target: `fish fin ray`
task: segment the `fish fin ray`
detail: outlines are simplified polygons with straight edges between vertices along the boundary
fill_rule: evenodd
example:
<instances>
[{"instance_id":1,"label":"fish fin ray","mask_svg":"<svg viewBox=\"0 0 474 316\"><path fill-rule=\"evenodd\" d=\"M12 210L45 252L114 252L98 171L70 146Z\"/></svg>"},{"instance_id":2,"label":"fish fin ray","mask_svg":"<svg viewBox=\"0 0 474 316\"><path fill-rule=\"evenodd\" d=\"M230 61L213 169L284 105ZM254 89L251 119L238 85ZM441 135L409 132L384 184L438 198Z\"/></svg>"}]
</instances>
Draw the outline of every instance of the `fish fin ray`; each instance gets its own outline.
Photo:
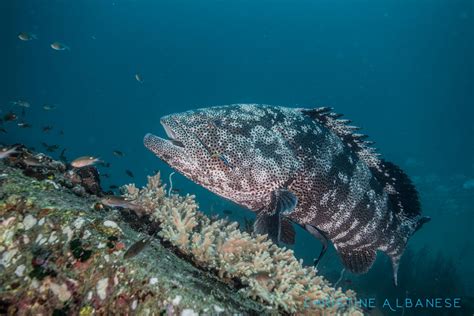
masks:
<instances>
[{"instance_id":1,"label":"fish fin ray","mask_svg":"<svg viewBox=\"0 0 474 316\"><path fill-rule=\"evenodd\" d=\"M267 234L272 241L277 242L279 236L280 214L271 214L265 210L263 210L258 214L256 219L254 223L254 233L263 235Z\"/></svg>"},{"instance_id":2,"label":"fish fin ray","mask_svg":"<svg viewBox=\"0 0 474 316\"><path fill-rule=\"evenodd\" d=\"M339 250L339 254L342 260L343 265L349 270L354 273L360 274L365 273L370 269L374 262L376 258L376 251L371 249L364 249L360 250Z\"/></svg>"},{"instance_id":3,"label":"fish fin ray","mask_svg":"<svg viewBox=\"0 0 474 316\"><path fill-rule=\"evenodd\" d=\"M296 206L298 202L298 198L290 191L285 189L281 189L273 192L273 199L275 203L274 210L274 211L279 213L282 214L288 214L292 212Z\"/></svg>"},{"instance_id":4,"label":"fish fin ray","mask_svg":"<svg viewBox=\"0 0 474 316\"><path fill-rule=\"evenodd\" d=\"M398 272L400 260L400 256L389 256L391 260L393 273L393 281L395 286L398 286Z\"/></svg>"},{"instance_id":5,"label":"fish fin ray","mask_svg":"<svg viewBox=\"0 0 474 316\"><path fill-rule=\"evenodd\" d=\"M295 243L295 239L296 233L294 228L292 224L289 220L285 219L281 219L281 227L280 240L284 243L289 245L293 245Z\"/></svg>"},{"instance_id":6,"label":"fish fin ray","mask_svg":"<svg viewBox=\"0 0 474 316\"><path fill-rule=\"evenodd\" d=\"M361 128L349 125L350 120L342 119L338 119L343 115L333 112L331 107L318 107L320 108L308 109L301 109L301 112L326 127L352 148L360 159L367 163L370 168L380 169L381 161L375 148L371 147L369 142L364 140L369 136L362 134L354 133Z\"/></svg>"},{"instance_id":7,"label":"fish fin ray","mask_svg":"<svg viewBox=\"0 0 474 316\"><path fill-rule=\"evenodd\" d=\"M411 233L413 233L422 227L426 223L430 218L421 216L421 208L417 191L415 187L409 178L399 167L392 163L380 158L374 147L371 147L372 142L365 140L368 136L354 132L360 128L349 125L350 121L345 119L339 119L341 115L333 112L331 107L322 107L311 109L300 109L301 112L326 127L339 137L354 150L358 157L366 163L373 173L375 177L388 194L390 203L395 214L399 217L402 222L408 226Z\"/></svg>"},{"instance_id":8,"label":"fish fin ray","mask_svg":"<svg viewBox=\"0 0 474 316\"><path fill-rule=\"evenodd\" d=\"M375 173L376 177L383 186L388 194L388 201L395 215L400 219L402 223L408 226L411 234L412 234L418 230L426 223L430 221L430 217L422 216L421 211L421 206L416 188L406 173L405 173L396 165L390 162L382 160L382 164L383 174Z\"/></svg>"},{"instance_id":9,"label":"fish fin ray","mask_svg":"<svg viewBox=\"0 0 474 316\"><path fill-rule=\"evenodd\" d=\"M290 214L296 206L298 201L297 197L291 192L285 189L279 189L272 192L271 202L268 210L262 210L257 216L254 226L254 232L258 234L268 234L269 238L277 243L281 241L285 242L285 243L293 241L294 243L294 230L291 224L284 224L281 222L285 221L281 216Z\"/></svg>"},{"instance_id":10,"label":"fish fin ray","mask_svg":"<svg viewBox=\"0 0 474 316\"><path fill-rule=\"evenodd\" d=\"M314 265L317 267L322 258L326 252L326 251L328 247L328 240L324 233L320 230L312 225L306 224L304 228L307 231L314 237L318 239L321 243L322 244L322 248L318 257L314 261Z\"/></svg>"}]
</instances>

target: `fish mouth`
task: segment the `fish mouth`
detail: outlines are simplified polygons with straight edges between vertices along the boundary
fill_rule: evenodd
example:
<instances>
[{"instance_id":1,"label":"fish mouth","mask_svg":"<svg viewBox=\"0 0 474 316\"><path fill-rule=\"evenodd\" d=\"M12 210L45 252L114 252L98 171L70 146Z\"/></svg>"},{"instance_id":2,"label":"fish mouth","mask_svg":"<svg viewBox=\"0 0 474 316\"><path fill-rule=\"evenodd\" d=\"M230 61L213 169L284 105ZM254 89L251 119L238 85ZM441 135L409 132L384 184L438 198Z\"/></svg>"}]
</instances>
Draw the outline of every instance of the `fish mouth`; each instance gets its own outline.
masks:
<instances>
[{"instance_id":1,"label":"fish mouth","mask_svg":"<svg viewBox=\"0 0 474 316\"><path fill-rule=\"evenodd\" d=\"M182 141L179 140L176 134L170 126L162 119L160 119L160 122L163 127L168 138L170 138L167 140L173 144L174 145L183 148L185 147Z\"/></svg>"},{"instance_id":2,"label":"fish mouth","mask_svg":"<svg viewBox=\"0 0 474 316\"><path fill-rule=\"evenodd\" d=\"M160 158L166 162L170 163L178 160L185 156L184 147L175 144L177 141L167 139L154 135L148 132L144 137L143 141L146 148L147 148Z\"/></svg>"}]
</instances>

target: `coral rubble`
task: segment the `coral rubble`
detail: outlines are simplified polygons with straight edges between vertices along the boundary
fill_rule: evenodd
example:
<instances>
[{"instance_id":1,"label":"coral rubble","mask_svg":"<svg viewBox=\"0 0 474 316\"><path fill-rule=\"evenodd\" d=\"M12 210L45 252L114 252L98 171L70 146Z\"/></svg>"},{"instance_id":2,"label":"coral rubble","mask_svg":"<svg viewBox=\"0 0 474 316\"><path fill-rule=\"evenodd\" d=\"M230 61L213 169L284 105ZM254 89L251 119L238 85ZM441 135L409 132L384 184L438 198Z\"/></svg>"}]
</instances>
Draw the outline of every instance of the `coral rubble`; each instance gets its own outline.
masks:
<instances>
[{"instance_id":1,"label":"coral rubble","mask_svg":"<svg viewBox=\"0 0 474 316\"><path fill-rule=\"evenodd\" d=\"M25 148L23 154L0 162L0 314L90 315L97 314L175 315L256 314L346 314L361 315L360 311L348 305L329 306L309 304L314 300L341 300L354 298L354 293L334 289L310 268L305 268L294 257L292 251L276 246L264 236L253 236L238 229L237 224L219 220L211 220L199 211L193 196L168 195L158 175L149 178L148 185L140 190L130 184L123 188L125 196L142 206L143 212L133 215L133 211L101 206L99 197L90 193L101 193L100 187L78 193L63 164L55 162L48 157L40 159L45 165L24 166L18 158L28 154ZM149 247L130 259L123 258L126 249L151 231L156 235Z\"/></svg>"}]
</instances>

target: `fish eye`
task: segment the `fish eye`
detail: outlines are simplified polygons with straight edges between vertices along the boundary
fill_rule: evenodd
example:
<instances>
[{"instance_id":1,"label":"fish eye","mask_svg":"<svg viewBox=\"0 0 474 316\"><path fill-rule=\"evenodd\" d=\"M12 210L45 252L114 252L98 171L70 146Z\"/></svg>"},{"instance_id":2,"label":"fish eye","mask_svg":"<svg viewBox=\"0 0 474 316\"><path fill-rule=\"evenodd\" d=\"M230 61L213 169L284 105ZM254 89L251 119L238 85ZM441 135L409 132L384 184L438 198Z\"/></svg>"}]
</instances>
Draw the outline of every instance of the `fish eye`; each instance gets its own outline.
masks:
<instances>
[{"instance_id":1,"label":"fish eye","mask_svg":"<svg viewBox=\"0 0 474 316\"><path fill-rule=\"evenodd\" d=\"M222 123L222 119L218 118L216 119L215 119L212 121L214 125L218 127L222 126L223 122Z\"/></svg>"}]
</instances>

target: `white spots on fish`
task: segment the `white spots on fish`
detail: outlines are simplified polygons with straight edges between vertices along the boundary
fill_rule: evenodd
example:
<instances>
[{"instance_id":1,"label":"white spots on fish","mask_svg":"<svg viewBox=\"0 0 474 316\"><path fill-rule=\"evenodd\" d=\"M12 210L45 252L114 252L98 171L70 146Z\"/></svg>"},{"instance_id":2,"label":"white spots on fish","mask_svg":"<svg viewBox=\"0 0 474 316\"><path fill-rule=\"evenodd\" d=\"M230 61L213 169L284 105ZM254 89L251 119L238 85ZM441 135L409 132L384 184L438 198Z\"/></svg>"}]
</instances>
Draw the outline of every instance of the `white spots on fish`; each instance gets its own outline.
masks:
<instances>
[{"instance_id":1,"label":"white spots on fish","mask_svg":"<svg viewBox=\"0 0 474 316\"><path fill-rule=\"evenodd\" d=\"M304 223L312 223L317 217L317 208L313 207L310 208L310 209L305 212L300 212L298 213L300 221Z\"/></svg>"},{"instance_id":2,"label":"white spots on fish","mask_svg":"<svg viewBox=\"0 0 474 316\"><path fill-rule=\"evenodd\" d=\"M339 211L335 212L331 217L331 221L330 221L333 225L332 229L337 229L343 225L348 220L354 215L354 210L356 206L363 198L365 193L369 187L369 181L371 176L370 172L367 167L362 161L358 161L349 185L349 193L346 199L343 203L339 204Z\"/></svg>"},{"instance_id":3,"label":"white spots on fish","mask_svg":"<svg viewBox=\"0 0 474 316\"><path fill-rule=\"evenodd\" d=\"M238 122L239 121L233 120L231 121L230 121L228 125L232 127L237 129L242 128L243 128L243 125Z\"/></svg>"},{"instance_id":4,"label":"white spots on fish","mask_svg":"<svg viewBox=\"0 0 474 316\"><path fill-rule=\"evenodd\" d=\"M360 222L356 219L354 219L354 220L349 228L344 230L340 233L333 237L332 240L334 242L336 242L341 239L347 236L348 234L353 232L355 228L359 223Z\"/></svg>"},{"instance_id":5,"label":"white spots on fish","mask_svg":"<svg viewBox=\"0 0 474 316\"><path fill-rule=\"evenodd\" d=\"M343 182L341 183L347 184L349 181L349 177L347 176L348 175L342 172L338 172L338 178Z\"/></svg>"},{"instance_id":6,"label":"white spots on fish","mask_svg":"<svg viewBox=\"0 0 474 316\"><path fill-rule=\"evenodd\" d=\"M265 112L261 107L256 105L257 104L239 104L238 107L241 111L231 110L231 118L244 121L253 122L259 121L265 116Z\"/></svg>"},{"instance_id":7,"label":"white spots on fish","mask_svg":"<svg viewBox=\"0 0 474 316\"><path fill-rule=\"evenodd\" d=\"M358 223L351 229L349 230L352 232L356 232L356 234L352 236L351 237L350 239L344 242L340 243L338 243L339 247L344 248L348 247L355 248L354 246L359 245L360 245L362 241L366 240L371 241L370 234L372 230L367 230L367 226L363 227L358 227Z\"/></svg>"},{"instance_id":8,"label":"white spots on fish","mask_svg":"<svg viewBox=\"0 0 474 316\"><path fill-rule=\"evenodd\" d=\"M380 242L381 241L377 238L368 238L366 239L370 242L360 245L357 246L357 249L366 249L368 248L373 249L377 249L378 245Z\"/></svg>"},{"instance_id":9,"label":"white spots on fish","mask_svg":"<svg viewBox=\"0 0 474 316\"><path fill-rule=\"evenodd\" d=\"M301 126L301 130L305 133L307 133L311 131L312 130L311 126L310 126L306 124Z\"/></svg>"},{"instance_id":10,"label":"white spots on fish","mask_svg":"<svg viewBox=\"0 0 474 316\"><path fill-rule=\"evenodd\" d=\"M320 205L326 207L328 202L328 200L331 194L331 191L327 191L329 192L325 192L322 197L320 201Z\"/></svg>"},{"instance_id":11,"label":"white spots on fish","mask_svg":"<svg viewBox=\"0 0 474 316\"><path fill-rule=\"evenodd\" d=\"M384 188L384 191L388 193L389 194L397 194L397 192L395 188L391 184L387 183Z\"/></svg>"}]
</instances>

